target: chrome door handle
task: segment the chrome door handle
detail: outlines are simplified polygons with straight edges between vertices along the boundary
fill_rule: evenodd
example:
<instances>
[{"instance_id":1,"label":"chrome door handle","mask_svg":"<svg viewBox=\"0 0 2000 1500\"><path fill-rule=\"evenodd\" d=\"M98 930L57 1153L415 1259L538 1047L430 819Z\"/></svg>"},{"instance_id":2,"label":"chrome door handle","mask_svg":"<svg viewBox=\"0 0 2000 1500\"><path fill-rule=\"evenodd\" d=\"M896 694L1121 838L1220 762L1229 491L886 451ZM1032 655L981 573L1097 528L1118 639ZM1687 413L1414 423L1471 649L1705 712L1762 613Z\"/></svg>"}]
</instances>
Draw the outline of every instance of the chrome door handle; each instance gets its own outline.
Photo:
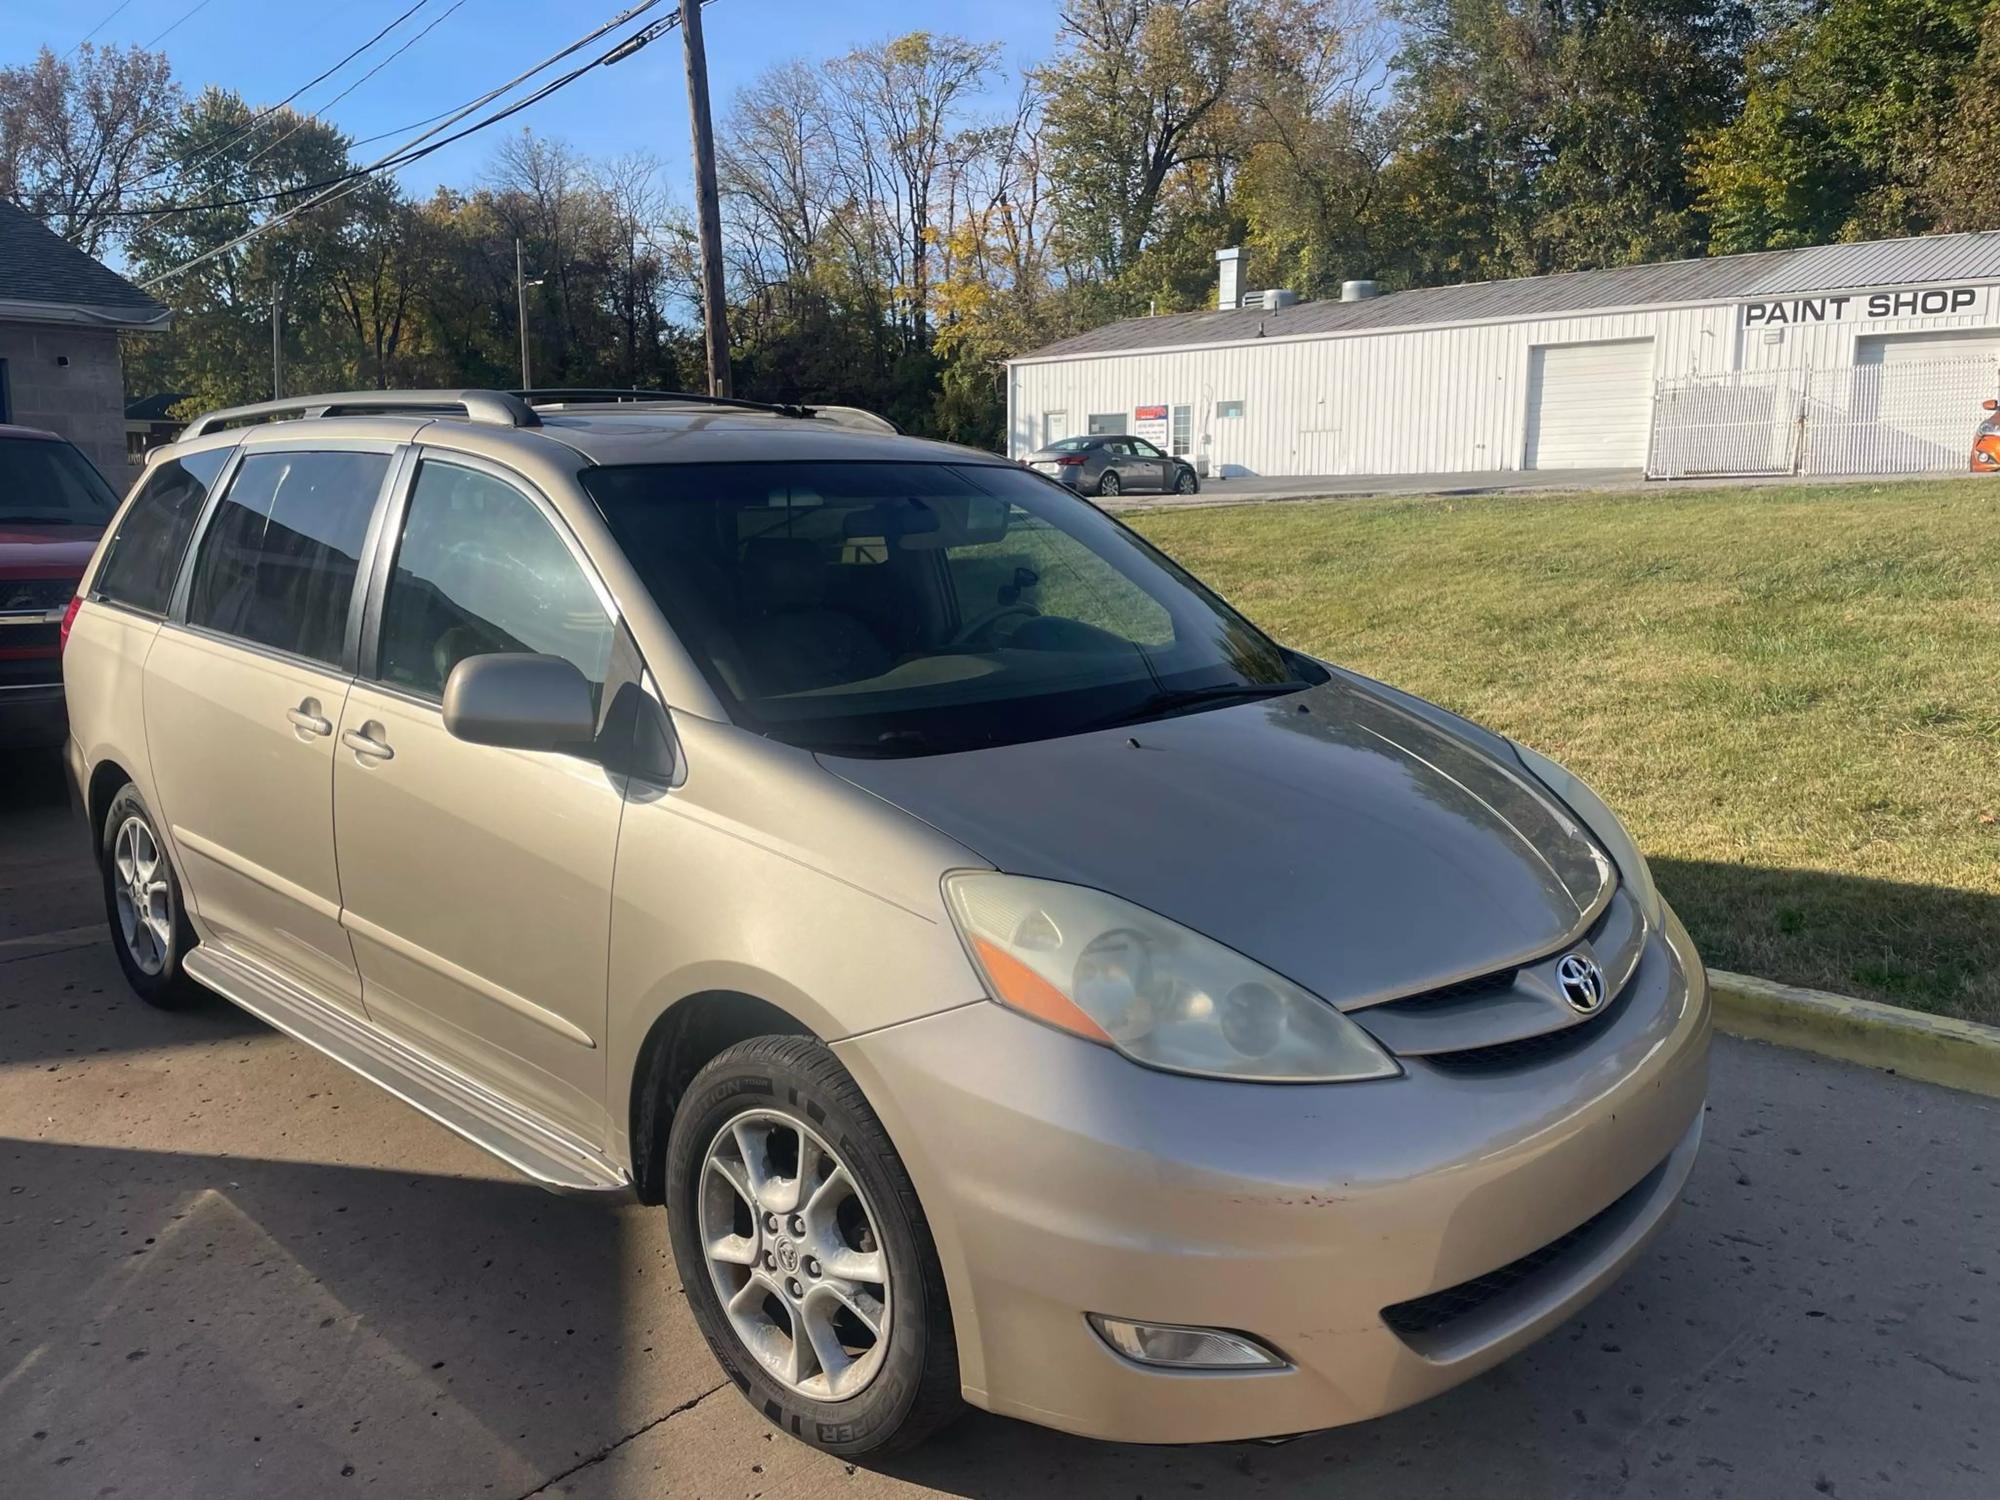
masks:
<instances>
[{"instance_id":1,"label":"chrome door handle","mask_svg":"<svg viewBox=\"0 0 2000 1500\"><path fill-rule=\"evenodd\" d=\"M364 732L349 730L341 735L341 744L358 754L385 761L393 759L395 753L389 745Z\"/></svg>"},{"instance_id":2,"label":"chrome door handle","mask_svg":"<svg viewBox=\"0 0 2000 1500\"><path fill-rule=\"evenodd\" d=\"M333 723L326 718L309 711L309 707L314 706L309 699L307 703L287 711L286 717L293 726L316 736L327 736L333 732Z\"/></svg>"}]
</instances>

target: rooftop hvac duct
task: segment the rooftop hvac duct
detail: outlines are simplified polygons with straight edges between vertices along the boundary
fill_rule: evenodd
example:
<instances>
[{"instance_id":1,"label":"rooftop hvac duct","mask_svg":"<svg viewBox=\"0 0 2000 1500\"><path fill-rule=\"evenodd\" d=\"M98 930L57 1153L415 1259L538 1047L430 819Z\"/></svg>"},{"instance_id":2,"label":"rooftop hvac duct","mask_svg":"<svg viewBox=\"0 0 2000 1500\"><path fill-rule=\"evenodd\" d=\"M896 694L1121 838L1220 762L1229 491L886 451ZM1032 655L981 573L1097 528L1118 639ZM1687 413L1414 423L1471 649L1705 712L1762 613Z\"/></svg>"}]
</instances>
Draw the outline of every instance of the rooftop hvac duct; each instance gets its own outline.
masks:
<instances>
[{"instance_id":1,"label":"rooftop hvac duct","mask_svg":"<svg viewBox=\"0 0 2000 1500\"><path fill-rule=\"evenodd\" d=\"M1231 247L1216 251L1215 256L1218 266L1218 308L1224 311L1236 309L1241 304L1240 275L1242 252L1241 247Z\"/></svg>"}]
</instances>

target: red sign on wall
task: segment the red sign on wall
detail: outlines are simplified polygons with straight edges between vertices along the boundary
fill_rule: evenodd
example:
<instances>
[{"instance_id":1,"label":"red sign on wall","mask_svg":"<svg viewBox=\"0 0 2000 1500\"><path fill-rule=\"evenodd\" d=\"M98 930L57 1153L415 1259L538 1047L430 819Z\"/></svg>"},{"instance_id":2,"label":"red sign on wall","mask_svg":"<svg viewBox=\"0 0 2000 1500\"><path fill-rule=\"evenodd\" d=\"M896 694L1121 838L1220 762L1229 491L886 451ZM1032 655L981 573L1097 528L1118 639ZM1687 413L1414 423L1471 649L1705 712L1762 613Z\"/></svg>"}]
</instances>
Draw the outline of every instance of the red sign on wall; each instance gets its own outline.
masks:
<instances>
[{"instance_id":1,"label":"red sign on wall","mask_svg":"<svg viewBox=\"0 0 2000 1500\"><path fill-rule=\"evenodd\" d=\"M1168 408L1164 405L1136 407L1134 413L1135 421L1140 422L1156 421L1163 422L1167 420L1168 414Z\"/></svg>"}]
</instances>

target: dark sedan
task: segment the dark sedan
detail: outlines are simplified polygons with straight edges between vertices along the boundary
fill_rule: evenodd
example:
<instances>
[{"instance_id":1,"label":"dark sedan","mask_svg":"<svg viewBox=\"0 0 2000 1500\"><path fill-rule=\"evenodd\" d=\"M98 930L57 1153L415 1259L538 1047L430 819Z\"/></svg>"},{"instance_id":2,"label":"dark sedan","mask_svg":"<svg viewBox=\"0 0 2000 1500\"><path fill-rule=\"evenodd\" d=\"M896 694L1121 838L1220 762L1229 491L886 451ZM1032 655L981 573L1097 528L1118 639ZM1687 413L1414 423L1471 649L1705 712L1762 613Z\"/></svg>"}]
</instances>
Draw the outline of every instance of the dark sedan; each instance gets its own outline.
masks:
<instances>
[{"instance_id":1,"label":"dark sedan","mask_svg":"<svg viewBox=\"0 0 2000 1500\"><path fill-rule=\"evenodd\" d=\"M60 746L66 733L59 637L81 576L119 500L82 452L52 432L0 425L0 748Z\"/></svg>"},{"instance_id":2,"label":"dark sedan","mask_svg":"<svg viewBox=\"0 0 2000 1500\"><path fill-rule=\"evenodd\" d=\"M1134 491L1193 494L1199 491L1199 481L1193 466L1183 459L1169 455L1145 439L1126 435L1093 435L1062 439L1029 455L1023 462L1036 472L1052 477L1078 493L1108 497Z\"/></svg>"}]
</instances>

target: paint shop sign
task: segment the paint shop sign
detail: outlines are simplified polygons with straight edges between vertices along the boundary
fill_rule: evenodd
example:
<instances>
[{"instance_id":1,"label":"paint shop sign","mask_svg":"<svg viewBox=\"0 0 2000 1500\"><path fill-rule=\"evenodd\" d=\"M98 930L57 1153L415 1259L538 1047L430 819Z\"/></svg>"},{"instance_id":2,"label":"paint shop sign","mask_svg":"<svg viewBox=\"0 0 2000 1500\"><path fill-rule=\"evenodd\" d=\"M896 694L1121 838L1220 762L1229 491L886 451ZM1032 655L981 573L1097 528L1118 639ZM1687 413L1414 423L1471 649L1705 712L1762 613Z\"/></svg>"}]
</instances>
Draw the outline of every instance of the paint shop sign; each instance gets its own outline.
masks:
<instances>
[{"instance_id":1,"label":"paint shop sign","mask_svg":"<svg viewBox=\"0 0 2000 1500\"><path fill-rule=\"evenodd\" d=\"M1978 288L1958 287L1859 294L1823 295L1744 304L1744 327L1775 327L1804 324L1835 323L1850 320L1875 320L1956 314L1972 310L1978 299Z\"/></svg>"}]
</instances>

